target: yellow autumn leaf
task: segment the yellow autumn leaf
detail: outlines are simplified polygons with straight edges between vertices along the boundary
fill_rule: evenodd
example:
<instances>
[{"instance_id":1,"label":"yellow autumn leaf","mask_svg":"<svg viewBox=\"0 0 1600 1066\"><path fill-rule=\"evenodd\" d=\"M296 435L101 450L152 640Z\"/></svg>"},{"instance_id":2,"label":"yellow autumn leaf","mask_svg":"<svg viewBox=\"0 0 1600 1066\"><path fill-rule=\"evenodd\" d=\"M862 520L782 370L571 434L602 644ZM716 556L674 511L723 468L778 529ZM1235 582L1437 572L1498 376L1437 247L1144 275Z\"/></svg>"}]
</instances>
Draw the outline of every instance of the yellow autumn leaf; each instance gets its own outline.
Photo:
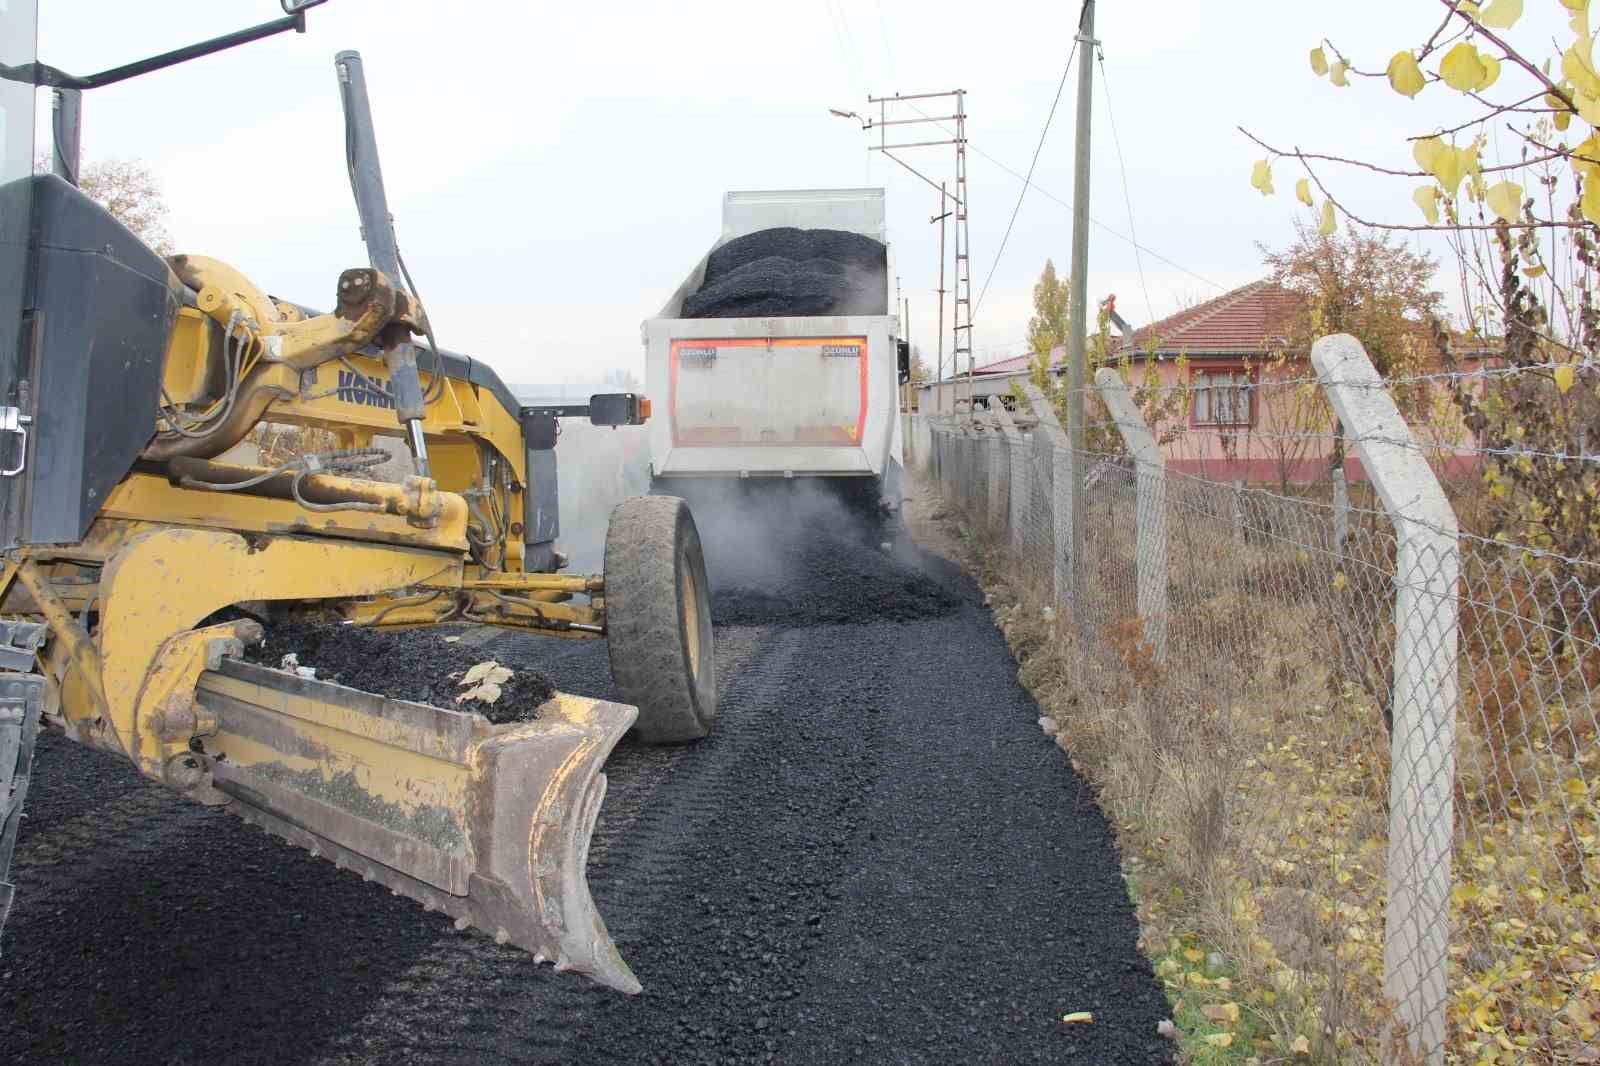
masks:
<instances>
[{"instance_id":1,"label":"yellow autumn leaf","mask_svg":"<svg viewBox=\"0 0 1600 1066\"><path fill-rule=\"evenodd\" d=\"M1583 799L1587 793L1586 786L1580 778L1572 777L1565 782L1565 789L1569 797L1575 799ZM1573 379L1573 368L1569 365L1565 365L1557 369L1556 374L1558 386L1563 394L1570 389ZM1565 382L1563 383L1563 372L1565 372Z\"/></svg>"},{"instance_id":2,"label":"yellow autumn leaf","mask_svg":"<svg viewBox=\"0 0 1600 1066\"><path fill-rule=\"evenodd\" d=\"M1600 171L1600 134L1593 134L1572 150L1571 159L1572 165L1577 172L1586 176L1592 176Z\"/></svg>"},{"instance_id":3,"label":"yellow autumn leaf","mask_svg":"<svg viewBox=\"0 0 1600 1066\"><path fill-rule=\"evenodd\" d=\"M1408 51L1400 51L1392 57L1387 68L1387 75L1393 90L1409 97L1414 97L1424 88L1425 80L1414 56Z\"/></svg>"},{"instance_id":4,"label":"yellow autumn leaf","mask_svg":"<svg viewBox=\"0 0 1600 1066\"><path fill-rule=\"evenodd\" d=\"M1522 189L1518 184L1508 181L1502 181L1488 188L1484 196L1484 203L1500 218L1509 222L1517 221L1520 215L1522 200Z\"/></svg>"},{"instance_id":5,"label":"yellow autumn leaf","mask_svg":"<svg viewBox=\"0 0 1600 1066\"><path fill-rule=\"evenodd\" d=\"M1572 32L1581 35L1586 34L1588 30L1587 0L1582 0L1578 3L1572 3L1562 0L1568 9L1573 12L1569 20L1569 25Z\"/></svg>"},{"instance_id":6,"label":"yellow autumn leaf","mask_svg":"<svg viewBox=\"0 0 1600 1066\"><path fill-rule=\"evenodd\" d=\"M1529 278L1535 278L1543 276L1547 273L1546 267L1541 264L1535 264L1523 268L1524 275Z\"/></svg>"},{"instance_id":7,"label":"yellow autumn leaf","mask_svg":"<svg viewBox=\"0 0 1600 1066\"><path fill-rule=\"evenodd\" d=\"M1305 178L1301 178L1296 182L1295 192L1296 198L1306 206L1313 206L1313 199L1310 192L1310 186L1309 179Z\"/></svg>"},{"instance_id":8,"label":"yellow autumn leaf","mask_svg":"<svg viewBox=\"0 0 1600 1066\"><path fill-rule=\"evenodd\" d=\"M1320 77L1326 75L1329 69L1325 54L1321 46L1311 50L1310 55L1310 62L1313 72Z\"/></svg>"},{"instance_id":9,"label":"yellow autumn leaf","mask_svg":"<svg viewBox=\"0 0 1600 1066\"><path fill-rule=\"evenodd\" d=\"M1435 156L1430 171L1438 179L1446 194L1453 197L1457 194L1462 179L1477 169L1477 154L1475 149L1463 149L1445 145Z\"/></svg>"},{"instance_id":10,"label":"yellow autumn leaf","mask_svg":"<svg viewBox=\"0 0 1600 1066\"><path fill-rule=\"evenodd\" d=\"M1480 52L1478 57L1486 71L1486 75L1479 85L1477 90L1482 91L1492 86L1499 78L1501 66L1499 60L1487 53Z\"/></svg>"},{"instance_id":11,"label":"yellow autumn leaf","mask_svg":"<svg viewBox=\"0 0 1600 1066\"><path fill-rule=\"evenodd\" d=\"M1431 184L1417 187L1412 196L1414 202L1422 212L1430 225L1437 225L1439 221L1438 200L1440 194L1437 188Z\"/></svg>"},{"instance_id":12,"label":"yellow autumn leaf","mask_svg":"<svg viewBox=\"0 0 1600 1066\"><path fill-rule=\"evenodd\" d=\"M1349 83L1346 76L1348 65L1344 60L1337 60L1330 68L1329 76L1332 83L1338 87L1347 87Z\"/></svg>"},{"instance_id":13,"label":"yellow autumn leaf","mask_svg":"<svg viewBox=\"0 0 1600 1066\"><path fill-rule=\"evenodd\" d=\"M1092 1012L1086 1011L1080 1011L1067 1014L1062 1017L1062 1024L1092 1024L1093 1020L1093 1016Z\"/></svg>"},{"instance_id":14,"label":"yellow autumn leaf","mask_svg":"<svg viewBox=\"0 0 1600 1066\"><path fill-rule=\"evenodd\" d=\"M1311 1053L1311 1049L1309 1039L1303 1035L1298 1035L1292 1043L1290 1049L1293 1054L1300 1057L1309 1057Z\"/></svg>"},{"instance_id":15,"label":"yellow autumn leaf","mask_svg":"<svg viewBox=\"0 0 1600 1066\"><path fill-rule=\"evenodd\" d=\"M1562 54L1562 74L1571 84L1571 89L1577 93L1591 97L1600 96L1600 80L1594 71L1592 59L1592 41L1585 35L1580 35L1577 41Z\"/></svg>"},{"instance_id":16,"label":"yellow autumn leaf","mask_svg":"<svg viewBox=\"0 0 1600 1066\"><path fill-rule=\"evenodd\" d=\"M1600 179L1591 175L1585 178L1583 191L1580 201L1580 209L1584 218L1590 222L1600 224Z\"/></svg>"},{"instance_id":17,"label":"yellow autumn leaf","mask_svg":"<svg viewBox=\"0 0 1600 1066\"><path fill-rule=\"evenodd\" d=\"M1346 576L1341 570L1335 573L1332 582L1332 587L1337 591L1341 591L1348 586L1348 580Z\"/></svg>"},{"instance_id":18,"label":"yellow autumn leaf","mask_svg":"<svg viewBox=\"0 0 1600 1066\"><path fill-rule=\"evenodd\" d=\"M1205 956L1204 952L1196 948L1185 948L1182 955L1192 963L1198 963L1204 960Z\"/></svg>"},{"instance_id":19,"label":"yellow autumn leaf","mask_svg":"<svg viewBox=\"0 0 1600 1066\"><path fill-rule=\"evenodd\" d=\"M1438 154L1446 147L1442 139L1438 135L1419 139L1413 142L1413 156L1419 167L1424 170L1431 173Z\"/></svg>"},{"instance_id":20,"label":"yellow autumn leaf","mask_svg":"<svg viewBox=\"0 0 1600 1066\"><path fill-rule=\"evenodd\" d=\"M1319 235L1329 236L1335 233L1337 228L1334 208L1331 200L1324 200L1321 213L1321 218L1318 228Z\"/></svg>"},{"instance_id":21,"label":"yellow autumn leaf","mask_svg":"<svg viewBox=\"0 0 1600 1066\"><path fill-rule=\"evenodd\" d=\"M1565 131L1570 125L1572 114L1565 109L1555 112L1553 120L1556 127L1559 131Z\"/></svg>"},{"instance_id":22,"label":"yellow autumn leaf","mask_svg":"<svg viewBox=\"0 0 1600 1066\"><path fill-rule=\"evenodd\" d=\"M1230 1032L1223 1032L1206 1035L1204 1039L1205 1043L1213 1047L1222 1048L1227 1048L1233 1043L1234 1035Z\"/></svg>"},{"instance_id":23,"label":"yellow autumn leaf","mask_svg":"<svg viewBox=\"0 0 1600 1066\"><path fill-rule=\"evenodd\" d=\"M1600 125L1600 93L1590 94L1575 89L1571 93L1573 103L1576 108L1578 115L1592 126Z\"/></svg>"},{"instance_id":24,"label":"yellow autumn leaf","mask_svg":"<svg viewBox=\"0 0 1600 1066\"><path fill-rule=\"evenodd\" d=\"M1273 191L1272 177L1269 162L1265 159L1254 162L1251 178L1251 185L1261 192L1263 196L1271 195Z\"/></svg>"},{"instance_id":25,"label":"yellow autumn leaf","mask_svg":"<svg viewBox=\"0 0 1600 1066\"><path fill-rule=\"evenodd\" d=\"M1201 1014L1214 1023L1232 1025L1237 1024L1240 1018L1240 1008L1236 1002L1226 1002L1226 1003L1203 1006Z\"/></svg>"},{"instance_id":26,"label":"yellow autumn leaf","mask_svg":"<svg viewBox=\"0 0 1600 1066\"><path fill-rule=\"evenodd\" d=\"M1476 17L1479 22L1486 27L1497 29L1509 29L1522 16L1523 0L1492 0Z\"/></svg>"},{"instance_id":27,"label":"yellow autumn leaf","mask_svg":"<svg viewBox=\"0 0 1600 1066\"><path fill-rule=\"evenodd\" d=\"M1476 47L1470 43L1464 41L1457 44L1448 51L1440 63L1439 75L1449 86L1462 92L1472 92L1479 88L1487 76L1487 71L1480 59Z\"/></svg>"}]
</instances>

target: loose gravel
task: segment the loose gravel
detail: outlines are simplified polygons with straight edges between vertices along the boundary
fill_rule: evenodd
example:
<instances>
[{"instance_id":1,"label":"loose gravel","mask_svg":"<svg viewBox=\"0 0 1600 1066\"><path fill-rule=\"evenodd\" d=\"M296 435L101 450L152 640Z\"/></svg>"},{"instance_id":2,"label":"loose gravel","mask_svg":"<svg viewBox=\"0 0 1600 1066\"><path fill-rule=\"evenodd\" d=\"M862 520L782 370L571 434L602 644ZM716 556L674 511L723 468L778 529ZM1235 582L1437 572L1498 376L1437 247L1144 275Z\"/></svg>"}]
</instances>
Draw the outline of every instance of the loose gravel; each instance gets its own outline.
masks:
<instances>
[{"instance_id":1,"label":"loose gravel","mask_svg":"<svg viewBox=\"0 0 1600 1066\"><path fill-rule=\"evenodd\" d=\"M821 608L789 613L749 608L761 567L716 556L723 530L703 523L712 564L723 709L714 735L692 747L646 748L625 739L606 767L611 786L591 851L590 884L615 938L646 987L641 997L623 997L554 971L247 827L137 780L122 764L49 736L17 856L18 901L0 959L0 1058L8 1061L314 1063L892 1063L1168 1063L1172 1047L1156 1030L1170 1010L1144 957L1109 826L1063 754L1037 727L1038 708L1015 681L1015 665L972 584L950 566L901 544L889 553L865 536L775 544L774 558L804 570ZM483 632L381 658L389 682L461 653L548 675L578 694L610 694L604 645ZM937 589L937 609L884 607L904 585ZM1061 1015L1087 1009L1094 1024L1062 1026ZM847 620L831 614L863 589Z\"/></svg>"}]
</instances>

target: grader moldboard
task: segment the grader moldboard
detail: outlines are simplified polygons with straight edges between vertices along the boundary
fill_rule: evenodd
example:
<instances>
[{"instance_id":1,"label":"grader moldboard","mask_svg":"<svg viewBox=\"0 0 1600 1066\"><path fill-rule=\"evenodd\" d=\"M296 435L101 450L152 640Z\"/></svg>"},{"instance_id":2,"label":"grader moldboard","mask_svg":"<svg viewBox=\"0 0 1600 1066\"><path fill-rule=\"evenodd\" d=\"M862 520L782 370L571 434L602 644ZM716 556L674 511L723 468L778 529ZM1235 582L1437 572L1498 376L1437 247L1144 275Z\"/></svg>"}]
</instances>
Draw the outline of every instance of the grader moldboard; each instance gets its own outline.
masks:
<instances>
[{"instance_id":1,"label":"grader moldboard","mask_svg":"<svg viewBox=\"0 0 1600 1066\"><path fill-rule=\"evenodd\" d=\"M487 365L439 349L399 256L383 188L360 56L346 51L335 58L346 123L346 156L371 264L338 275L334 311L320 314L270 296L215 258L158 255L68 182L52 175L17 175L0 187L0 220L32 219L27 241L10 232L0 252L18 252L22 322L0 337L0 511L5 543L0 593L0 921L12 900L7 874L37 730L44 726L130 761L143 773L204 804L213 804L484 933L626 993L641 989L598 916L586 884L587 847L605 793L604 759L630 727L650 742L685 742L707 734L717 707L705 563L695 524L681 499L630 498L611 513L602 576L564 575L557 540L555 445L559 418L585 416L598 425L640 424L649 402L633 394L598 395L576 409L521 407ZM262 638L261 622L310 617L363 627L416 627L468 621L564 638L607 638L618 703L557 693L529 722L495 725L479 713L398 701L241 660L244 645ZM332 431L339 449L264 468L216 461L264 419ZM404 435L415 471L400 484L367 479L376 435ZM33 84L93 84L31 63ZM303 29L305 4L284 0L289 18L267 25Z\"/></svg>"}]
</instances>

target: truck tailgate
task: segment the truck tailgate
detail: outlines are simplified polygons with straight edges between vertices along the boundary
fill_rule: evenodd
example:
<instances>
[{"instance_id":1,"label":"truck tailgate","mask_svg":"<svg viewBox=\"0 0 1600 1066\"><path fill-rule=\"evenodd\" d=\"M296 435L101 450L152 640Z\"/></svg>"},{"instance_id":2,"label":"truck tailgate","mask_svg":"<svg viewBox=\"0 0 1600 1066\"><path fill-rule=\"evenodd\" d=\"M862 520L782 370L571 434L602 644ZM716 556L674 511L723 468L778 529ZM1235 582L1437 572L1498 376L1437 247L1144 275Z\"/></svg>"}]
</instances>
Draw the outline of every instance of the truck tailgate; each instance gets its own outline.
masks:
<instances>
[{"instance_id":1,"label":"truck tailgate","mask_svg":"<svg viewBox=\"0 0 1600 1066\"><path fill-rule=\"evenodd\" d=\"M861 445L867 422L870 354L866 335L849 336L673 339L670 346L668 407L674 447L848 447Z\"/></svg>"}]
</instances>

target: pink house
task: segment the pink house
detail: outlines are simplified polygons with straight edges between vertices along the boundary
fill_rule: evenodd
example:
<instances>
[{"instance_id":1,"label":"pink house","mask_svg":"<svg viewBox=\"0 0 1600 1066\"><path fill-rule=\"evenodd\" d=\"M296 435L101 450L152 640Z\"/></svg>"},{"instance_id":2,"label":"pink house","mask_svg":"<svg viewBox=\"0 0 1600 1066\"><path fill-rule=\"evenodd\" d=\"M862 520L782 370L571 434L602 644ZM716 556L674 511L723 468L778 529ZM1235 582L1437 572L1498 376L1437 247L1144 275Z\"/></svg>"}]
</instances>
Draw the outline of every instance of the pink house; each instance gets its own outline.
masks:
<instances>
[{"instance_id":1,"label":"pink house","mask_svg":"<svg viewBox=\"0 0 1600 1066\"><path fill-rule=\"evenodd\" d=\"M1334 416L1318 388L1306 352L1286 352L1282 326L1296 310L1297 295L1261 279L1122 336L1113 357L1130 362L1134 387L1145 389L1146 409L1161 412L1154 427L1171 471L1216 480L1242 479L1254 483L1302 484L1327 479L1335 436ZM1447 398L1439 391L1427 400L1436 415L1414 429L1421 443L1432 447L1436 463L1452 469L1462 465L1466 433ZM1033 356L1022 355L977 368L974 378L989 381L993 393L1004 380L1028 374ZM1064 347L1051 351L1052 372L1060 373L1066 360ZM1357 457L1346 457L1347 477L1363 478Z\"/></svg>"}]
</instances>

